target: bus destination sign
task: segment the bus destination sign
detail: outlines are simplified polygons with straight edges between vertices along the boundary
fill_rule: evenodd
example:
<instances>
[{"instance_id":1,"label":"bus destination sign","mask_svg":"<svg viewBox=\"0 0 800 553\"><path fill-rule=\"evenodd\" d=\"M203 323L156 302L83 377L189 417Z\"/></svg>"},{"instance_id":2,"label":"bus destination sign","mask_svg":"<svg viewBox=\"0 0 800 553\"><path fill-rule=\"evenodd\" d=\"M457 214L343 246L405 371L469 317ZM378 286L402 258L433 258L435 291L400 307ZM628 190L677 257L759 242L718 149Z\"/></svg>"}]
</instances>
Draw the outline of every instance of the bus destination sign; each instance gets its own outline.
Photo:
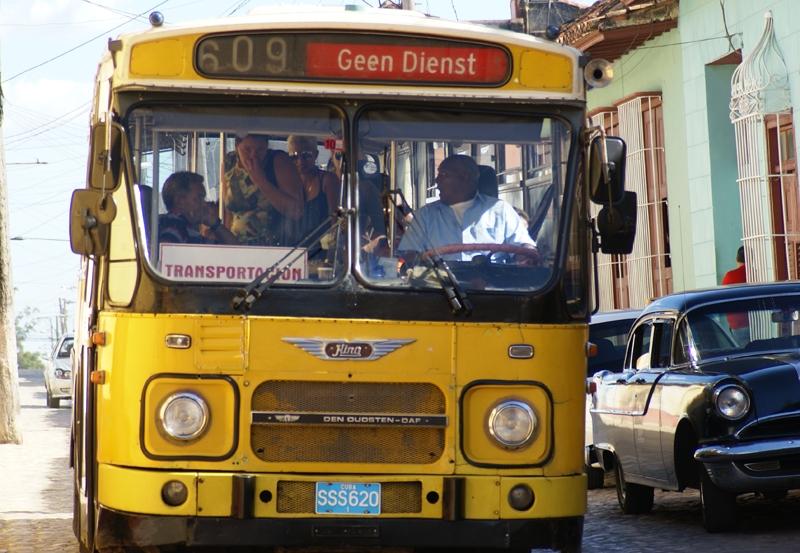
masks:
<instances>
[{"instance_id":1,"label":"bus destination sign","mask_svg":"<svg viewBox=\"0 0 800 553\"><path fill-rule=\"evenodd\" d=\"M199 73L207 77L218 78L327 82L397 83L441 85L500 86L507 81L511 72L511 56L504 48L484 44L405 36L324 34L316 33L253 33L245 34L208 36L198 41L195 50L195 66Z\"/></svg>"}]
</instances>

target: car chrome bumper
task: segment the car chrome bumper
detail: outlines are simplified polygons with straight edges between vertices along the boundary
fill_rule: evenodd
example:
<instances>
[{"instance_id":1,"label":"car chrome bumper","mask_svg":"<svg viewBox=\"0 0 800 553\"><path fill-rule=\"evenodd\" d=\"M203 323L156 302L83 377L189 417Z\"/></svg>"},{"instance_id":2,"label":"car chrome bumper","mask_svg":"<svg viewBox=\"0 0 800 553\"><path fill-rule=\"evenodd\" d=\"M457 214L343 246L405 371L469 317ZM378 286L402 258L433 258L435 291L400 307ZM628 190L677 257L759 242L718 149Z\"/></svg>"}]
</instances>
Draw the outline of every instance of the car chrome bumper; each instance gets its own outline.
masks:
<instances>
[{"instance_id":1,"label":"car chrome bumper","mask_svg":"<svg viewBox=\"0 0 800 553\"><path fill-rule=\"evenodd\" d=\"M800 488L800 470L783 467L781 461L790 458L794 459L792 465L797 466L797 460L800 456L800 438L795 439L769 439L737 444L716 444L699 447L694 454L695 460L702 462L713 482L722 489L735 492L764 491L796 489Z\"/></svg>"}]
</instances>

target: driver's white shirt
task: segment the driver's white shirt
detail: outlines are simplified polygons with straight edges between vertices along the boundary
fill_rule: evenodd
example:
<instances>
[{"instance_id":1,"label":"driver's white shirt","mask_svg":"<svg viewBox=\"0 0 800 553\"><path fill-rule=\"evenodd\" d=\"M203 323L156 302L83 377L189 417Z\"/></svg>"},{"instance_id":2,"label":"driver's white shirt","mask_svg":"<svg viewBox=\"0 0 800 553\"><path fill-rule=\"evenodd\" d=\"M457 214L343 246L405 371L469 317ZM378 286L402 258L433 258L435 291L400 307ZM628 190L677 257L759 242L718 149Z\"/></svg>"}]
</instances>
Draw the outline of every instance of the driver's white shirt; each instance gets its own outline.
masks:
<instances>
[{"instance_id":1,"label":"driver's white shirt","mask_svg":"<svg viewBox=\"0 0 800 553\"><path fill-rule=\"evenodd\" d=\"M472 199L462 202L451 204L450 207L454 212L458 221L459 225L462 225L463 223L464 214L467 210L470 207L474 204L475 200L473 197Z\"/></svg>"},{"instance_id":2,"label":"driver's white shirt","mask_svg":"<svg viewBox=\"0 0 800 553\"><path fill-rule=\"evenodd\" d=\"M398 248L399 252L411 250L420 252L452 244L476 244L481 243L527 245L535 246L535 242L531 239L525 222L510 204L500 199L478 193L464 209L461 221L452 207L439 200L423 207L416 211L411 224L405 233ZM485 252L471 251L458 254L443 256L447 259L466 260Z\"/></svg>"}]
</instances>

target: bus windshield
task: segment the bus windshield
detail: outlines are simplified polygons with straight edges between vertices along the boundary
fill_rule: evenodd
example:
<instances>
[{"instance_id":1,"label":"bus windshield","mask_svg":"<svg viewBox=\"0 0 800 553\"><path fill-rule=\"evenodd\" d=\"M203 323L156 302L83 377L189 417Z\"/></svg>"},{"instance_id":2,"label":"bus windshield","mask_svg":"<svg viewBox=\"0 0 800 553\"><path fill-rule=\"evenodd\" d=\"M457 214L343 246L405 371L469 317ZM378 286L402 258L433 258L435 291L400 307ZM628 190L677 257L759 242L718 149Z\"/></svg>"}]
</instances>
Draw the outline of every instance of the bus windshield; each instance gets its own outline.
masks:
<instances>
[{"instance_id":1,"label":"bus windshield","mask_svg":"<svg viewBox=\"0 0 800 553\"><path fill-rule=\"evenodd\" d=\"M377 287L418 288L443 286L443 271L465 289L501 291L531 291L543 287L553 274L570 142L570 130L565 122L549 117L459 110L379 109L365 109L356 121L358 144L358 180L360 249L359 271L368 283ZM384 197L385 218L379 218L379 197Z\"/></svg>"},{"instance_id":2,"label":"bus windshield","mask_svg":"<svg viewBox=\"0 0 800 553\"><path fill-rule=\"evenodd\" d=\"M262 274L276 285L332 283L347 271L347 244L358 243L355 272L367 285L382 288L435 288L443 286L443 278L464 289L529 293L545 286L554 273L571 131L565 121L545 116L442 109L431 110L367 107L354 118L355 151L351 156L344 140L344 114L334 107L317 105L273 105L266 107L157 106L138 106L127 117L136 175L135 197L140 216L140 234L152 267L169 280L211 283L249 283ZM347 226L337 207L354 204L358 216ZM352 169L354 194L348 195L343 184ZM357 240L347 239L348 232L357 232Z\"/></svg>"},{"instance_id":3,"label":"bus windshield","mask_svg":"<svg viewBox=\"0 0 800 553\"><path fill-rule=\"evenodd\" d=\"M345 237L334 215L341 200L340 179L333 166L335 152L342 149L342 115L328 106L273 106L267 107L216 108L191 106L140 107L133 110L127 120L136 173L136 194L141 230L151 264L163 277L178 281L245 283L268 271L278 277L274 284L312 283L336 278L341 272L341 258Z\"/></svg>"}]
</instances>

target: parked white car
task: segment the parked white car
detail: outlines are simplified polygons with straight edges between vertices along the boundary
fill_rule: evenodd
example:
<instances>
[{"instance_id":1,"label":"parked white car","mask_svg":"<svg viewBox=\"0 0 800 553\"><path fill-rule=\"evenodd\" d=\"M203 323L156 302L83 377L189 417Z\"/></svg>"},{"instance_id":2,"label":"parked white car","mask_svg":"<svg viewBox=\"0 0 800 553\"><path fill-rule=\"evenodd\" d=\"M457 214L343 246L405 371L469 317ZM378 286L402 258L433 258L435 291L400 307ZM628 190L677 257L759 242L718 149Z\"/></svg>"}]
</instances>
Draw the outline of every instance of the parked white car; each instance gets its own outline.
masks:
<instances>
[{"instance_id":1,"label":"parked white car","mask_svg":"<svg viewBox=\"0 0 800 553\"><path fill-rule=\"evenodd\" d=\"M47 362L45 370L45 383L47 394L47 406L51 408L55 408L59 407L61 399L70 399L72 394L71 354L74 340L72 334L66 334L59 339Z\"/></svg>"}]
</instances>

